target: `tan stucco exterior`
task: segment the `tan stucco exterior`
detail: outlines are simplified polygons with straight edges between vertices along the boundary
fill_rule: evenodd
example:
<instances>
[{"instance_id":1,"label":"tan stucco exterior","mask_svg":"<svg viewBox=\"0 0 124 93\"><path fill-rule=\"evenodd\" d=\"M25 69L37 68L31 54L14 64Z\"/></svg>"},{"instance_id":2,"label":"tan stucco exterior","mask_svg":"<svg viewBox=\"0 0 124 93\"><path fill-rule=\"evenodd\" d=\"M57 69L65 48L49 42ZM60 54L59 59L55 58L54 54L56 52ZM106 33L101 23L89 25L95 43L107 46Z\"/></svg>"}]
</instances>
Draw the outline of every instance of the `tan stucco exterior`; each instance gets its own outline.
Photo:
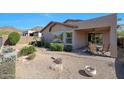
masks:
<instances>
[{"instance_id":1,"label":"tan stucco exterior","mask_svg":"<svg viewBox=\"0 0 124 93\"><path fill-rule=\"evenodd\" d=\"M54 25L51 30L51 32L69 32L69 31L73 33L72 39L72 43L73 49L79 48L83 46L86 46L88 43L88 33L92 32L97 33L103 33L103 39L104 45L110 45L111 58L112 57L117 57L117 35L116 31L117 23L117 15L115 14L111 14L111 15L100 17L92 19L80 21L70 21L69 23L69 21L64 24L66 24L78 26L78 28L73 28L58 24ZM52 36L50 32L49 31L50 28L52 24L50 25L43 31L42 30L43 36L47 41L50 41L52 38ZM93 30L94 29L96 30Z\"/></svg>"},{"instance_id":2,"label":"tan stucco exterior","mask_svg":"<svg viewBox=\"0 0 124 93\"><path fill-rule=\"evenodd\" d=\"M51 33L52 32L67 32L72 30L74 29L64 26L63 26L59 24L58 24L53 27L51 32L49 32L49 30L51 26L51 25L48 27L42 32L44 39L48 41L49 43L51 41L53 37Z\"/></svg>"}]
</instances>

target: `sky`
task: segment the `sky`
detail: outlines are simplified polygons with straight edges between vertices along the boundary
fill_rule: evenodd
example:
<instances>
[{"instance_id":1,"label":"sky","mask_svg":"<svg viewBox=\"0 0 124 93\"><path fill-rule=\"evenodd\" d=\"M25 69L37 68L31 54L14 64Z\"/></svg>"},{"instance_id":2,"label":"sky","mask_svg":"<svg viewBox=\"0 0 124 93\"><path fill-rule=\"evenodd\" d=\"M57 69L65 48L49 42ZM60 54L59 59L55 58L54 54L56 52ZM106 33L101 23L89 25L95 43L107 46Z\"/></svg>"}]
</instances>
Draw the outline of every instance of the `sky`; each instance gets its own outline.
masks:
<instances>
[{"instance_id":1,"label":"sky","mask_svg":"<svg viewBox=\"0 0 124 93\"><path fill-rule=\"evenodd\" d=\"M67 19L77 19L86 20L92 18L103 16L108 15L107 13L0 13L0 27L5 26L11 26L15 27L19 29L30 29L36 26L43 26L43 27L49 23L51 21L63 22L64 21ZM119 16L117 17L122 19L123 20L118 23L120 24L124 24L124 13L120 13L117 15Z\"/></svg>"}]
</instances>

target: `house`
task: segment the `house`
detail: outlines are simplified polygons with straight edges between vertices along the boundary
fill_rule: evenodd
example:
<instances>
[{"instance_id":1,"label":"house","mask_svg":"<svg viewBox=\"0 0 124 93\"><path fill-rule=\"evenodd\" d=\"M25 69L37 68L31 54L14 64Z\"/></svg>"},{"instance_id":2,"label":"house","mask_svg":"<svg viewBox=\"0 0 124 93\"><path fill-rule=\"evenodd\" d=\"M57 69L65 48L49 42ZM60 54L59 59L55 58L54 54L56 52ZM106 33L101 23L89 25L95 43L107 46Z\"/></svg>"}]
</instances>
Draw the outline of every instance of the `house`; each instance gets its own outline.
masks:
<instances>
[{"instance_id":1,"label":"house","mask_svg":"<svg viewBox=\"0 0 124 93\"><path fill-rule=\"evenodd\" d=\"M115 14L110 14L110 15L99 17L91 19L85 20L73 20L69 19L62 23L58 22L51 22L41 30L44 40L48 42L58 41L59 42L64 43L64 45L70 45L74 48L72 49L77 49L88 45L90 41L91 42L101 46L105 49L109 49L111 58L112 57L117 57L117 34L116 30L117 26L117 15Z\"/></svg>"},{"instance_id":2,"label":"house","mask_svg":"<svg viewBox=\"0 0 124 93\"><path fill-rule=\"evenodd\" d=\"M23 32L23 36L33 36L33 32L36 32L32 30L28 30Z\"/></svg>"},{"instance_id":3,"label":"house","mask_svg":"<svg viewBox=\"0 0 124 93\"><path fill-rule=\"evenodd\" d=\"M26 31L23 32L23 36L33 36L42 37L42 33L39 31L41 31L43 27L42 27L36 26L38 27L35 27Z\"/></svg>"},{"instance_id":4,"label":"house","mask_svg":"<svg viewBox=\"0 0 124 93\"><path fill-rule=\"evenodd\" d=\"M38 37L42 37L42 33L40 31L36 31L32 33L34 34L33 35Z\"/></svg>"},{"instance_id":5,"label":"house","mask_svg":"<svg viewBox=\"0 0 124 93\"><path fill-rule=\"evenodd\" d=\"M42 33L40 31L28 30L23 32L23 36L33 36L42 37Z\"/></svg>"}]
</instances>

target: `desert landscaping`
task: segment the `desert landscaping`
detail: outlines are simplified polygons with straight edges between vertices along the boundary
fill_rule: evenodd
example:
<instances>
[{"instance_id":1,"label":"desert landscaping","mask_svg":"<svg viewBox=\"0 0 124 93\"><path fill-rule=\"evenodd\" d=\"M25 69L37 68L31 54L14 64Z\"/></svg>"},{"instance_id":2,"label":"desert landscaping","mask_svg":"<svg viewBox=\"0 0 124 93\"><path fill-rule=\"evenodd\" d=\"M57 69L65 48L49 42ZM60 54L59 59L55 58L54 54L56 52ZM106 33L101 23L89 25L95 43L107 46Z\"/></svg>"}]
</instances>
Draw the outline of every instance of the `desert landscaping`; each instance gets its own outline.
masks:
<instances>
[{"instance_id":1,"label":"desert landscaping","mask_svg":"<svg viewBox=\"0 0 124 93\"><path fill-rule=\"evenodd\" d=\"M115 27L117 22L117 18L116 14L112 14L107 16L99 17L95 19L85 20L87 21L79 20L66 20L62 23L58 22L50 22L46 27L42 27L38 26L31 29L28 29L24 31L22 31L13 27L1 27L0 30L0 78L3 79L120 79L124 78L124 54L123 56L124 48L124 44L123 31L118 32L116 36L116 32L115 28L119 29L121 30L123 26ZM92 27L92 22L96 22L94 26L97 26L93 28ZM81 28L75 25L76 22ZM106 21L102 23L101 19ZM105 24L110 26L101 26ZM108 18L110 22L111 21L112 22L108 23ZM99 24L100 22L100 27L97 27ZM87 28L89 27L87 25L91 26L91 28ZM72 29L70 30L68 32L68 29ZM109 36L110 32L112 32L111 35L110 34ZM74 25L71 25L72 22ZM79 25L82 24L83 26ZM89 24L86 23L88 22ZM118 38L115 37L117 36Z\"/></svg>"},{"instance_id":2,"label":"desert landscaping","mask_svg":"<svg viewBox=\"0 0 124 93\"><path fill-rule=\"evenodd\" d=\"M45 50L47 49L42 48L38 48L37 51L36 56L33 60L29 61L23 61L23 58L18 59L18 61L16 63L16 78L20 78L31 79L50 79L84 79L97 78L112 79L117 78L115 73L115 69L113 59L109 58L102 58L97 56L95 57L84 56L75 54L68 53L62 52L64 53L56 52L52 52ZM53 70L52 70L48 67L53 64L53 59L52 61L51 57L60 58L62 58L63 70L61 72ZM84 70L84 66L87 66L85 65L89 65L95 67L96 67L97 71L97 75L94 77L90 77L86 74L85 74Z\"/></svg>"}]
</instances>

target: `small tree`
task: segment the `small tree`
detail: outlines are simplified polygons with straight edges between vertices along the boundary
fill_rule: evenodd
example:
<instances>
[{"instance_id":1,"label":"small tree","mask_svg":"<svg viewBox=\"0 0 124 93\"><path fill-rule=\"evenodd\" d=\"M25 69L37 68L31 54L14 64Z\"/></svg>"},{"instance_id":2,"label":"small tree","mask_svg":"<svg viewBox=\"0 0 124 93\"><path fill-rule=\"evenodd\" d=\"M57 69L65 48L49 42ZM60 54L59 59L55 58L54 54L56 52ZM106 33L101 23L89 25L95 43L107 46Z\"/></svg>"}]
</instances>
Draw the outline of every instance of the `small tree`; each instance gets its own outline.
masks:
<instances>
[{"instance_id":1,"label":"small tree","mask_svg":"<svg viewBox=\"0 0 124 93\"><path fill-rule=\"evenodd\" d=\"M17 32L11 32L8 37L9 45L15 45L19 42L20 38L20 34Z\"/></svg>"}]
</instances>

